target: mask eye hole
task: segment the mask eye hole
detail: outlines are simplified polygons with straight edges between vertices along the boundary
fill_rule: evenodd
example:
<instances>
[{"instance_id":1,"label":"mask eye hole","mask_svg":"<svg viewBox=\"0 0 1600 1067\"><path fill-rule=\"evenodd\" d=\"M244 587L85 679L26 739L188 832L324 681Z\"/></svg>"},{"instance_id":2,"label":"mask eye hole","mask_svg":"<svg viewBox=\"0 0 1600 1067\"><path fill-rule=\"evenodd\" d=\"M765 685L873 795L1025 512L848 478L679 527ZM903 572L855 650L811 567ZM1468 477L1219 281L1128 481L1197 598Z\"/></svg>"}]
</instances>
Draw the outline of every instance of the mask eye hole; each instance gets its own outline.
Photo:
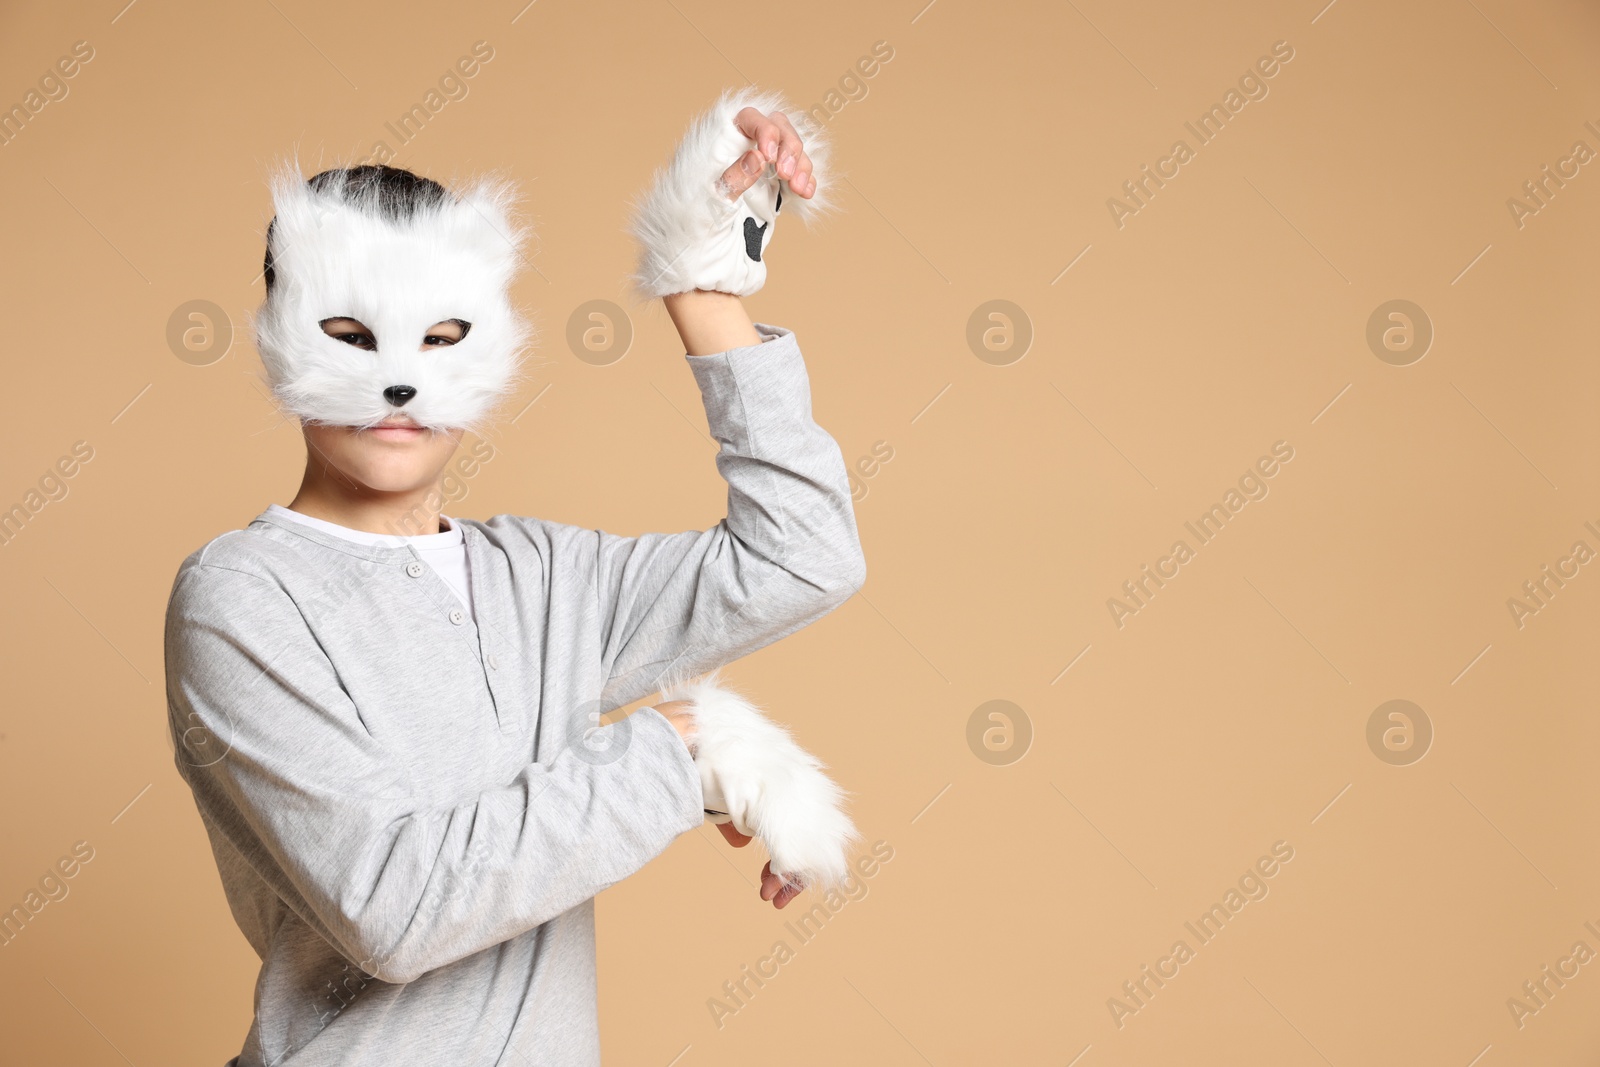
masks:
<instances>
[{"instance_id":1,"label":"mask eye hole","mask_svg":"<svg viewBox=\"0 0 1600 1067\"><path fill-rule=\"evenodd\" d=\"M466 337L473 324L460 319L448 319L437 323L429 329L423 341L423 347L447 347L457 343Z\"/></svg>"},{"instance_id":2,"label":"mask eye hole","mask_svg":"<svg viewBox=\"0 0 1600 1067\"><path fill-rule=\"evenodd\" d=\"M334 317L322 320L319 324L325 333L336 339L366 351L376 351L377 343L372 331L359 321L348 317Z\"/></svg>"}]
</instances>

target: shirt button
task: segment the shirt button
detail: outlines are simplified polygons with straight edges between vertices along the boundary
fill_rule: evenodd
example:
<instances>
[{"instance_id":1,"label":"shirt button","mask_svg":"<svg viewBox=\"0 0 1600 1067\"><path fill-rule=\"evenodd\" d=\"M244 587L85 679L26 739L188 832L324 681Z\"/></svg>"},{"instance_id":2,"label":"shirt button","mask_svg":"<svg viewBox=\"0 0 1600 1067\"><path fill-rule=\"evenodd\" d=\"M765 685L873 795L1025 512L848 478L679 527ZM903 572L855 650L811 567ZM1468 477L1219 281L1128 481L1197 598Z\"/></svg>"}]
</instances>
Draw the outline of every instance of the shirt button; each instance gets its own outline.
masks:
<instances>
[{"instance_id":1,"label":"shirt button","mask_svg":"<svg viewBox=\"0 0 1600 1067\"><path fill-rule=\"evenodd\" d=\"M414 578L420 577L424 571L424 564L419 561L413 561L406 566L406 573L410 576Z\"/></svg>"},{"instance_id":2,"label":"shirt button","mask_svg":"<svg viewBox=\"0 0 1600 1067\"><path fill-rule=\"evenodd\" d=\"M464 612L459 609L452 609L449 614L449 618L452 623L458 625L462 625L465 618Z\"/></svg>"},{"instance_id":3,"label":"shirt button","mask_svg":"<svg viewBox=\"0 0 1600 1067\"><path fill-rule=\"evenodd\" d=\"M491 653L488 658L488 663L491 669L498 669L498 660L495 654Z\"/></svg>"}]
</instances>

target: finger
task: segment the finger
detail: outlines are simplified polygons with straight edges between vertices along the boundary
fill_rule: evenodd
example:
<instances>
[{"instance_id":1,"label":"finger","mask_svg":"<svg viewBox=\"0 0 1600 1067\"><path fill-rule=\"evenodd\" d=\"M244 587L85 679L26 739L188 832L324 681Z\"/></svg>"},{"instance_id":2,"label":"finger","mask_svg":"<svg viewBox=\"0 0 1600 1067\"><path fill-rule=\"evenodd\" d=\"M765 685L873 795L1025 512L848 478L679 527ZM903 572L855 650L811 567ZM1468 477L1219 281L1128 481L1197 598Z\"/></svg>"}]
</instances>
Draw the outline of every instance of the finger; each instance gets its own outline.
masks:
<instances>
[{"instance_id":1,"label":"finger","mask_svg":"<svg viewBox=\"0 0 1600 1067\"><path fill-rule=\"evenodd\" d=\"M729 844L736 848L748 845L752 838L743 834L736 829L732 822L716 824Z\"/></svg>"},{"instance_id":2,"label":"finger","mask_svg":"<svg viewBox=\"0 0 1600 1067\"><path fill-rule=\"evenodd\" d=\"M772 897L772 902L776 908L782 908L803 891L806 886L798 879L787 879L781 876L772 875L777 888Z\"/></svg>"},{"instance_id":3,"label":"finger","mask_svg":"<svg viewBox=\"0 0 1600 1067\"><path fill-rule=\"evenodd\" d=\"M721 180L728 192L727 198L731 201L736 200L757 181L765 169L766 163L756 149L752 149L722 173Z\"/></svg>"},{"instance_id":4,"label":"finger","mask_svg":"<svg viewBox=\"0 0 1600 1067\"><path fill-rule=\"evenodd\" d=\"M782 887L782 880L770 871L770 860L763 868L759 893L762 900L771 901L777 896Z\"/></svg>"},{"instance_id":5,"label":"finger","mask_svg":"<svg viewBox=\"0 0 1600 1067\"><path fill-rule=\"evenodd\" d=\"M781 908L805 889L803 884L787 882L781 877L771 871L770 860L763 868L760 892L761 899L771 901L776 908Z\"/></svg>"},{"instance_id":6,"label":"finger","mask_svg":"<svg viewBox=\"0 0 1600 1067\"><path fill-rule=\"evenodd\" d=\"M780 909L784 907L803 891L804 887L800 885L790 885L783 888L773 902L775 907Z\"/></svg>"},{"instance_id":7,"label":"finger","mask_svg":"<svg viewBox=\"0 0 1600 1067\"><path fill-rule=\"evenodd\" d=\"M776 156L776 171L781 178L789 178L796 172L798 159L802 156L803 143L801 138L786 115L782 111L773 113L772 119L779 131L779 143Z\"/></svg>"},{"instance_id":8,"label":"finger","mask_svg":"<svg viewBox=\"0 0 1600 1067\"><path fill-rule=\"evenodd\" d=\"M735 125L747 137L756 143L764 161L771 162L777 158L780 138L780 127L770 118L753 106L742 109L735 117Z\"/></svg>"},{"instance_id":9,"label":"finger","mask_svg":"<svg viewBox=\"0 0 1600 1067\"><path fill-rule=\"evenodd\" d=\"M798 195L808 198L815 192L815 180L813 172L813 163L809 156L802 152L798 158L794 172L788 176L788 183L791 189Z\"/></svg>"}]
</instances>

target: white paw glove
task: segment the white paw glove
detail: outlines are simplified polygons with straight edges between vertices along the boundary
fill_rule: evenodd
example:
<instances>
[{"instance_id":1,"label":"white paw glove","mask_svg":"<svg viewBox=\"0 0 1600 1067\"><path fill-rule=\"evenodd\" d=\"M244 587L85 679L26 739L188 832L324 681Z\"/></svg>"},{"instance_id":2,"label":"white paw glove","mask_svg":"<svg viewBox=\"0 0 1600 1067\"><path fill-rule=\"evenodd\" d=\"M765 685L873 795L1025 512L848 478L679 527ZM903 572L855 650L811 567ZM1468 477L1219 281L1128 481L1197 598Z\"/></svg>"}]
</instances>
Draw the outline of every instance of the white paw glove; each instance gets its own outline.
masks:
<instances>
[{"instance_id":1,"label":"white paw glove","mask_svg":"<svg viewBox=\"0 0 1600 1067\"><path fill-rule=\"evenodd\" d=\"M779 92L752 88L726 90L710 109L692 122L669 165L657 171L650 189L633 205L629 228L641 248L637 268L630 279L636 296L643 301L699 288L747 296L761 289L766 279L765 251L772 238L778 214L785 209L808 222L833 207L828 138L803 112L790 107ZM755 183L736 200L730 200L720 176L756 144L735 126L734 117L749 105L766 115L782 110L802 139L802 150L810 160L817 189L809 199L795 195L770 162Z\"/></svg>"},{"instance_id":2,"label":"white paw glove","mask_svg":"<svg viewBox=\"0 0 1600 1067\"><path fill-rule=\"evenodd\" d=\"M689 739L696 747L707 819L713 822L731 822L740 833L761 839L771 858L771 871L786 883L825 890L840 886L850 871L848 849L860 836L842 808L844 792L822 772L823 764L796 744L785 727L767 718L759 709L738 694L720 685L715 674L688 684L672 686L663 691L664 700L687 700L693 703L694 729Z\"/></svg>"}]
</instances>

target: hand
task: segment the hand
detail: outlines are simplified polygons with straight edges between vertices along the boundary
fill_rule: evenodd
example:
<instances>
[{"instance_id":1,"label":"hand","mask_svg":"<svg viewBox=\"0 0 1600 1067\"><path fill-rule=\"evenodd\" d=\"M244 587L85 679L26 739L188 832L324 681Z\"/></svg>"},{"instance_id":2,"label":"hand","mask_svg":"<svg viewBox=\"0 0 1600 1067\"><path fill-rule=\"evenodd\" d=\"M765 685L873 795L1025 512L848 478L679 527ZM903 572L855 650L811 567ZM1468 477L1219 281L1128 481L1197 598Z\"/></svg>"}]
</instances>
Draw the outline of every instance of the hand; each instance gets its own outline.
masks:
<instances>
[{"instance_id":1,"label":"hand","mask_svg":"<svg viewBox=\"0 0 1600 1067\"><path fill-rule=\"evenodd\" d=\"M812 160L805 154L803 141L785 113L779 109L766 116L754 106L744 107L735 117L734 124L747 137L758 144L724 171L721 177L730 201L738 198L760 178L767 164L776 162L776 172L796 195L808 199L816 192Z\"/></svg>"},{"instance_id":2,"label":"hand","mask_svg":"<svg viewBox=\"0 0 1600 1067\"><path fill-rule=\"evenodd\" d=\"M747 296L763 288L768 268L764 258L782 208L809 224L834 206L829 129L812 125L804 112L790 106L780 92L747 87L725 90L713 106L692 121L667 167L657 170L647 191L634 203L628 227L639 245L639 257L631 279L634 295L642 300L700 290Z\"/></svg>"},{"instance_id":3,"label":"hand","mask_svg":"<svg viewBox=\"0 0 1600 1067\"><path fill-rule=\"evenodd\" d=\"M691 739L695 730L694 703L690 700L677 700L654 705L655 709L673 725L693 756L695 749ZM771 872L770 861L763 868L760 890L761 899L772 901L775 908L782 908L803 890L803 886L793 885L785 886L782 880ZM747 846L753 838L739 832L730 821L716 824L725 838L733 847L740 848Z\"/></svg>"},{"instance_id":4,"label":"hand","mask_svg":"<svg viewBox=\"0 0 1600 1067\"><path fill-rule=\"evenodd\" d=\"M782 909L796 896L803 891L804 886L794 885L784 885L783 880L771 872L770 859L764 866L761 879L760 894L761 899L771 901L775 908ZM726 839L733 847L740 848L745 847L753 839L737 831L731 823L719 823L718 827Z\"/></svg>"}]
</instances>

